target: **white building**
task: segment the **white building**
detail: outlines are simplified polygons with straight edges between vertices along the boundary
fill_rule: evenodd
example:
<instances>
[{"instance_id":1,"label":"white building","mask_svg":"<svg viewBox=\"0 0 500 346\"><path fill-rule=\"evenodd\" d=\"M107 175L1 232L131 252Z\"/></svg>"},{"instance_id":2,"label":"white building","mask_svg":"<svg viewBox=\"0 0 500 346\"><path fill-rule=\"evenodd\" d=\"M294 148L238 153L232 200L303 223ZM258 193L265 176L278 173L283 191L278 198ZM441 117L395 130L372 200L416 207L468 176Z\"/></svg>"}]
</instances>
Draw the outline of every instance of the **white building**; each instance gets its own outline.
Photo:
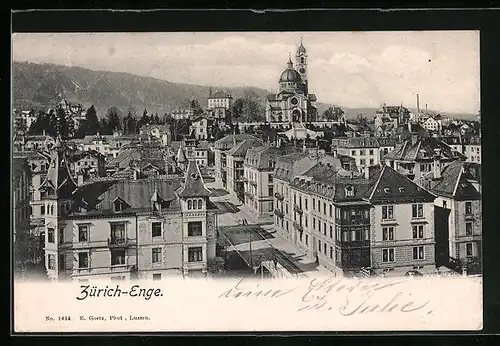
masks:
<instances>
[{"instance_id":1,"label":"white building","mask_svg":"<svg viewBox=\"0 0 500 346\"><path fill-rule=\"evenodd\" d=\"M208 121L206 118L200 117L194 120L193 120L192 124L190 128L190 133L194 135L196 139L203 140L208 139Z\"/></svg>"}]
</instances>

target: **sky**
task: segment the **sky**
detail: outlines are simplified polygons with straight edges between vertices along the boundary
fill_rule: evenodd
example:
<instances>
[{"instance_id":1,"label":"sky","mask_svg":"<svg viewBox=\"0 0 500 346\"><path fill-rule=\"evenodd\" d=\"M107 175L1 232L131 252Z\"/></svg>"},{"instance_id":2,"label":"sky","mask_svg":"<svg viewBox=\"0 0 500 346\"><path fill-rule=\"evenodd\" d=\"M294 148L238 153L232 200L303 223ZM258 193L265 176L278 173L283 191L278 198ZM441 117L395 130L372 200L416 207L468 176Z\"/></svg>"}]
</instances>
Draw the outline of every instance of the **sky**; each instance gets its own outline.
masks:
<instances>
[{"instance_id":1,"label":"sky","mask_svg":"<svg viewBox=\"0 0 500 346\"><path fill-rule=\"evenodd\" d=\"M254 86L277 92L279 75L285 69L290 53L293 59L301 38L308 54L308 69L309 91L317 95L318 101L351 108L362 107L378 107L383 103L416 107L416 94L419 94L421 109L427 105L430 110L453 113L476 113L480 108L480 64L479 31L388 31L384 32L255 32L137 33L31 33L13 34L12 56L14 61L24 61L78 66L90 69L123 72L181 83L211 86Z\"/></svg>"}]
</instances>

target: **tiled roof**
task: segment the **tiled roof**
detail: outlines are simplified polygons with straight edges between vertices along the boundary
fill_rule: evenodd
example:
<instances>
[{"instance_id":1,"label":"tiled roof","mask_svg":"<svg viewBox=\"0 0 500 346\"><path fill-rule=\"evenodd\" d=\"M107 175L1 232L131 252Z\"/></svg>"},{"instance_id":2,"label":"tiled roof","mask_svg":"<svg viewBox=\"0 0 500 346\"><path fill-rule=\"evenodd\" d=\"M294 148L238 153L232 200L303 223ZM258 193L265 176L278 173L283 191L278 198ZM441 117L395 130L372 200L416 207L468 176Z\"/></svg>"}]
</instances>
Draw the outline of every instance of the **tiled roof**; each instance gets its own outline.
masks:
<instances>
[{"instance_id":1,"label":"tiled roof","mask_svg":"<svg viewBox=\"0 0 500 346\"><path fill-rule=\"evenodd\" d=\"M145 144L143 145L139 145L129 148L122 149L118 155L118 156L109 161L106 165L106 167L113 168L117 166L122 169L130 166L131 162L137 163L138 166L142 167L149 163L161 168L165 167L167 153L165 149L161 147L154 145L149 145Z\"/></svg>"},{"instance_id":2,"label":"tiled roof","mask_svg":"<svg viewBox=\"0 0 500 346\"><path fill-rule=\"evenodd\" d=\"M266 144L266 145L261 146L249 149L246 154L245 159L245 164L252 167L260 169L270 169L270 161L276 161L280 157L291 153L298 152L299 149L292 147L279 147L271 146Z\"/></svg>"},{"instance_id":3,"label":"tiled roof","mask_svg":"<svg viewBox=\"0 0 500 346\"><path fill-rule=\"evenodd\" d=\"M257 146L261 146L263 144L261 140L259 139L247 139L237 144L225 154L228 155L241 157L245 157L246 154L248 150L252 148Z\"/></svg>"},{"instance_id":4,"label":"tiled roof","mask_svg":"<svg viewBox=\"0 0 500 346\"><path fill-rule=\"evenodd\" d=\"M408 161L412 161L426 159L432 159L435 154L435 149L439 149L440 151L441 160L453 160L459 158L465 158L463 155L452 150L450 146L443 142L433 137L418 138L413 144L411 140L407 140L402 143L396 145L395 149L384 156L384 159Z\"/></svg>"},{"instance_id":5,"label":"tiled roof","mask_svg":"<svg viewBox=\"0 0 500 346\"><path fill-rule=\"evenodd\" d=\"M452 162L443 168L441 173L441 177L436 179L433 178L433 171L420 178L418 182L423 186L430 189L434 193L441 196L450 197L459 200L467 199L472 200L481 199L481 195L472 184L471 181L476 180L473 176L464 169L466 163L459 160L457 160Z\"/></svg>"},{"instance_id":6,"label":"tiled roof","mask_svg":"<svg viewBox=\"0 0 500 346\"><path fill-rule=\"evenodd\" d=\"M183 198L192 197L208 197L211 195L211 191L207 189L204 183L202 175L197 164L195 160L190 160L187 168L183 185L179 188L177 192L179 196Z\"/></svg>"},{"instance_id":7,"label":"tiled roof","mask_svg":"<svg viewBox=\"0 0 500 346\"><path fill-rule=\"evenodd\" d=\"M319 161L316 159L310 158L307 153L297 152L299 153L293 153L281 156L276 161L274 176L277 178L287 181L292 181L296 177L302 175L317 164ZM342 165L341 160L330 155L325 155L320 161L326 165L329 164L336 168L340 168Z\"/></svg>"},{"instance_id":8,"label":"tiled roof","mask_svg":"<svg viewBox=\"0 0 500 346\"><path fill-rule=\"evenodd\" d=\"M214 148L219 149L229 149L233 147L234 145L247 139L256 139L258 138L254 136L249 134L235 134L231 135L228 135L218 140L214 143Z\"/></svg>"},{"instance_id":9,"label":"tiled roof","mask_svg":"<svg viewBox=\"0 0 500 346\"><path fill-rule=\"evenodd\" d=\"M382 147L395 146L397 143L398 142L398 138L394 137L378 137L377 140L378 142L380 147Z\"/></svg>"},{"instance_id":10,"label":"tiled roof","mask_svg":"<svg viewBox=\"0 0 500 346\"><path fill-rule=\"evenodd\" d=\"M88 209L113 210L113 202L117 197L126 202L130 209L151 209L151 199L156 189L160 197L165 201L171 201L176 199L175 190L181 185L181 179L171 178L169 179L152 179L130 180L110 180L96 181L83 185L73 194L76 201L83 199L88 205Z\"/></svg>"},{"instance_id":11,"label":"tiled roof","mask_svg":"<svg viewBox=\"0 0 500 346\"><path fill-rule=\"evenodd\" d=\"M350 138L338 139L334 139L332 140L332 144L343 148L377 148L380 146L376 137L352 137Z\"/></svg>"}]
</instances>

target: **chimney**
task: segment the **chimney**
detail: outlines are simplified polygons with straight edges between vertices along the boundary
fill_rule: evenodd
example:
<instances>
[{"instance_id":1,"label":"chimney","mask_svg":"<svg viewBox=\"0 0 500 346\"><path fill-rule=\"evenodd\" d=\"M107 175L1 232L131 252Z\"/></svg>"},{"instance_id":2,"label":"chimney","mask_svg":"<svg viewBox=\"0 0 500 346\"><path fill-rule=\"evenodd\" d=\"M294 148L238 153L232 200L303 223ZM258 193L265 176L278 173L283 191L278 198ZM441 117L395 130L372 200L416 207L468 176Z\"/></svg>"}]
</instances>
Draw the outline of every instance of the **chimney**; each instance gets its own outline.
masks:
<instances>
[{"instance_id":1,"label":"chimney","mask_svg":"<svg viewBox=\"0 0 500 346\"><path fill-rule=\"evenodd\" d=\"M434 150L433 172L433 177L434 179L438 179L441 178L441 150L440 148L437 148L435 149Z\"/></svg>"},{"instance_id":2,"label":"chimney","mask_svg":"<svg viewBox=\"0 0 500 346\"><path fill-rule=\"evenodd\" d=\"M417 105L417 111L418 115L420 113L419 102L419 94L416 95Z\"/></svg>"},{"instance_id":3,"label":"chimney","mask_svg":"<svg viewBox=\"0 0 500 346\"><path fill-rule=\"evenodd\" d=\"M333 157L337 158L338 157L337 150L336 148L332 148L332 153Z\"/></svg>"}]
</instances>

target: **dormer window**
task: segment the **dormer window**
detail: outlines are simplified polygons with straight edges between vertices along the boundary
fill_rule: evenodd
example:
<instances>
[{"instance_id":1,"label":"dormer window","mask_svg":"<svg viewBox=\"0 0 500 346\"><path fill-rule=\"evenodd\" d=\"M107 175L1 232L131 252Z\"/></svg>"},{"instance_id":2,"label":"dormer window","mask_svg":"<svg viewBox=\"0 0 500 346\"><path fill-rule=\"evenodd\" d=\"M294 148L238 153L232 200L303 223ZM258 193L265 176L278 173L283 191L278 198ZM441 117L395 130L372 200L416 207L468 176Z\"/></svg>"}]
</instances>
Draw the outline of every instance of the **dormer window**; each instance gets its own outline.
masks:
<instances>
[{"instance_id":1,"label":"dormer window","mask_svg":"<svg viewBox=\"0 0 500 346\"><path fill-rule=\"evenodd\" d=\"M385 189L384 187L384 193L388 194L390 192L390 188L386 187Z\"/></svg>"},{"instance_id":2,"label":"dormer window","mask_svg":"<svg viewBox=\"0 0 500 346\"><path fill-rule=\"evenodd\" d=\"M406 190L402 187L399 187L399 192L403 192Z\"/></svg>"},{"instance_id":3,"label":"dormer window","mask_svg":"<svg viewBox=\"0 0 500 346\"><path fill-rule=\"evenodd\" d=\"M348 185L345 187L345 191L346 197L353 197L354 195L354 186L350 185Z\"/></svg>"},{"instance_id":4,"label":"dormer window","mask_svg":"<svg viewBox=\"0 0 500 346\"><path fill-rule=\"evenodd\" d=\"M124 210L126 206L126 204L122 199L118 198L116 198L113 202L113 208L114 212L120 212Z\"/></svg>"}]
</instances>

